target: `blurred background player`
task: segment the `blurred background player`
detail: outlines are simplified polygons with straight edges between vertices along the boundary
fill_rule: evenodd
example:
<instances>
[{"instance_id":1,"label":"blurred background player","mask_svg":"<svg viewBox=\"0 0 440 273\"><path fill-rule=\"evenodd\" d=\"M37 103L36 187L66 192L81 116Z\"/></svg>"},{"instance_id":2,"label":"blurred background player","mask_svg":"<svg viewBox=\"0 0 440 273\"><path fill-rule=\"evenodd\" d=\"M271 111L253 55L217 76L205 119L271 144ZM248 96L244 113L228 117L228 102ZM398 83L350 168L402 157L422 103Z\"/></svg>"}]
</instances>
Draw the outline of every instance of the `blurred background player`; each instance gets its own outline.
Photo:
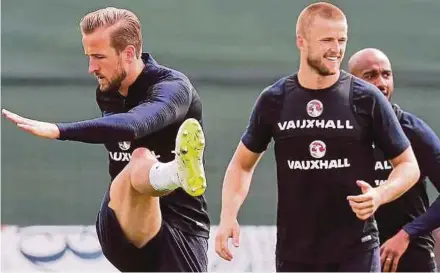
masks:
<instances>
[{"instance_id":1,"label":"blurred background player","mask_svg":"<svg viewBox=\"0 0 440 273\"><path fill-rule=\"evenodd\" d=\"M421 173L418 183L398 199L381 207L375 214L379 229L379 235L381 243L381 259L383 271L420 272L437 272L434 256L434 240L431 233L435 226L422 233L413 225L416 218L419 223L415 226L429 226L429 220L417 219L429 208L429 201L427 193L427 177L439 191L440 187L440 141L434 132L424 121L412 114L402 110L394 103L393 109L406 135L410 141L417 159ZM390 100L394 91L394 81L391 63L388 58L382 51L372 48L366 48L355 53L349 60L348 67L350 73L374 85ZM376 160L375 167L376 176L375 181L376 187L385 182L393 166L384 158L381 150L375 146L375 156Z\"/></svg>"},{"instance_id":2,"label":"blurred background player","mask_svg":"<svg viewBox=\"0 0 440 273\"><path fill-rule=\"evenodd\" d=\"M373 216L378 207L397 198L412 186L419 177L419 170L411 147L388 101L375 87L339 69L346 48L348 27L345 15L339 8L331 4L320 2L306 7L299 16L296 30L297 46L300 51L300 64L298 73L281 79L264 90L256 101L248 126L226 171L223 188L221 217L216 239L216 253L228 261L233 258L228 246L228 240L231 236L233 244L238 247L239 241L238 211L247 195L255 167L272 138L274 139L278 182L277 238L276 257L276 271L345 271L360 272L369 271L380 272L380 264L378 232ZM395 167L389 177L390 182L376 188L367 183L373 181L373 171L365 167L374 163L373 151L371 147L373 142L382 148Z\"/></svg>"},{"instance_id":3,"label":"blurred background player","mask_svg":"<svg viewBox=\"0 0 440 273\"><path fill-rule=\"evenodd\" d=\"M97 102L103 114L102 118L70 123L60 123L56 124L27 119L5 110L2 113L22 130L44 138L104 144L109 153L109 170L112 181L104 196L96 224L99 240L105 256L120 271L207 271L207 241L210 225L204 196L206 181L202 162L204 147L204 136L201 128L202 112L201 101L196 91L186 76L179 72L160 65L147 53L142 54L142 42L141 25L135 14L128 10L113 8L105 8L87 14L80 23L84 50L89 59L89 73L94 75L98 81L96 96Z\"/></svg>"}]
</instances>

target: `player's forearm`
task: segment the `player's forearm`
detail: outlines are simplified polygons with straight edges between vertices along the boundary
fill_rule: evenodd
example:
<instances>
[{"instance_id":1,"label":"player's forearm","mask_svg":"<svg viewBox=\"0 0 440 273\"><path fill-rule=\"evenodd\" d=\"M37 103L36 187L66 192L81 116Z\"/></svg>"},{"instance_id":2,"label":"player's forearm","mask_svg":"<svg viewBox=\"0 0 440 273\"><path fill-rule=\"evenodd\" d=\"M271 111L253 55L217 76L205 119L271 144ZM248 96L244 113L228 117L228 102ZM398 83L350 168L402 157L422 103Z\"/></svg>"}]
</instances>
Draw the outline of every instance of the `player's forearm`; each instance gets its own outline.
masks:
<instances>
[{"instance_id":1,"label":"player's forearm","mask_svg":"<svg viewBox=\"0 0 440 273\"><path fill-rule=\"evenodd\" d=\"M420 172L417 163L413 162L403 162L395 166L388 179L386 183L384 183L376 189L380 195L381 203L382 204L388 203L398 198L402 195L413 186L419 180Z\"/></svg>"},{"instance_id":2,"label":"player's forearm","mask_svg":"<svg viewBox=\"0 0 440 273\"><path fill-rule=\"evenodd\" d=\"M70 140L91 143L104 143L127 140L131 140L136 138L136 121L128 115L115 115L96 119L77 122L69 123L58 123L56 124L60 130L60 140Z\"/></svg>"},{"instance_id":3,"label":"player's forearm","mask_svg":"<svg viewBox=\"0 0 440 273\"><path fill-rule=\"evenodd\" d=\"M440 198L437 199L424 214L417 218L413 221L404 226L403 228L412 238L423 235L432 231L440 226Z\"/></svg>"},{"instance_id":4,"label":"player's forearm","mask_svg":"<svg viewBox=\"0 0 440 273\"><path fill-rule=\"evenodd\" d=\"M239 210L247 196L250 186L253 173L253 170L247 171L236 165L230 164L226 172L223 186L222 197L222 202L221 219L236 219L238 214Z\"/></svg>"}]
</instances>

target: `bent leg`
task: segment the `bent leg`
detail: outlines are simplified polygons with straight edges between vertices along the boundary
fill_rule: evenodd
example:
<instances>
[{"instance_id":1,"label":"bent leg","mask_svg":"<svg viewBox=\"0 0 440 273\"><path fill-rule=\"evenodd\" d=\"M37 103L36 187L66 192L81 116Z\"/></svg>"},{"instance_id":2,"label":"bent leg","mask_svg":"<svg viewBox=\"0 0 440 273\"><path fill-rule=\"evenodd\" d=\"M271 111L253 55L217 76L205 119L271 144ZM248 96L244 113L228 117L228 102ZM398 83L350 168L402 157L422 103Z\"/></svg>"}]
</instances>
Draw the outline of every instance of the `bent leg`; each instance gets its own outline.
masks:
<instances>
[{"instance_id":1,"label":"bent leg","mask_svg":"<svg viewBox=\"0 0 440 273\"><path fill-rule=\"evenodd\" d=\"M174 161L166 163L160 163L152 153L146 148L139 148L134 151L129 163L114 180L111 185L109 194L110 200L108 205L114 212L121 228L128 240L137 247L141 248L157 234L162 224L159 200L158 196L167 194L179 186L183 188L189 195L196 196L203 194L206 189L206 179L203 164L203 155L205 142L201 125L194 119L187 119L180 127L176 137L175 152L176 156Z\"/></svg>"},{"instance_id":2,"label":"bent leg","mask_svg":"<svg viewBox=\"0 0 440 273\"><path fill-rule=\"evenodd\" d=\"M158 196L160 192L155 191L149 183L148 175L151 168L157 161L150 151L144 148L138 148L133 152L131 160L128 164L113 181L110 187L110 200L108 205L114 212L121 228L128 241L140 249L157 234L161 226L162 221Z\"/></svg>"},{"instance_id":3,"label":"bent leg","mask_svg":"<svg viewBox=\"0 0 440 273\"><path fill-rule=\"evenodd\" d=\"M114 210L109 206L110 198L110 188L105 195L96 222L96 228L99 241L104 255L110 263L112 263L120 272L153 272L157 271L158 261L160 257L160 252L162 241L163 227L161 226L156 234L142 247L135 244L136 240L127 236L127 228L124 232L119 220ZM139 241L144 239L140 238Z\"/></svg>"}]
</instances>

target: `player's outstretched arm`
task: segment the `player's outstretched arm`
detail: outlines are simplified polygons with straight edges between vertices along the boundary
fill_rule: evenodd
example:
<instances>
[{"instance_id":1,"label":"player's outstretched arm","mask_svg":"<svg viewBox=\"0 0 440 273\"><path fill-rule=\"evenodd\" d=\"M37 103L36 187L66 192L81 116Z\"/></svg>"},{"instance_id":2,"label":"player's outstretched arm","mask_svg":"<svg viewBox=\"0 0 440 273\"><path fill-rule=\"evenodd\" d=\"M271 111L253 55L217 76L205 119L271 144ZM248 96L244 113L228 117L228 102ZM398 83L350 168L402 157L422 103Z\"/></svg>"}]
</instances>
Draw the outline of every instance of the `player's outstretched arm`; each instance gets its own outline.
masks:
<instances>
[{"instance_id":1,"label":"player's outstretched arm","mask_svg":"<svg viewBox=\"0 0 440 273\"><path fill-rule=\"evenodd\" d=\"M228 242L229 238L232 238L232 242L235 247L239 247L239 225L237 219L238 213L240 208L248 194L254 170L263 153L255 153L251 151L241 142L240 142L227 168L223 184L222 197L222 204L220 222L215 241L215 248L218 255L226 260L232 260L233 256L228 247Z\"/></svg>"},{"instance_id":2,"label":"player's outstretched arm","mask_svg":"<svg viewBox=\"0 0 440 273\"><path fill-rule=\"evenodd\" d=\"M89 143L104 143L136 139L155 132L179 120L183 120L189 108L191 100L191 89L181 81L175 81L158 84L150 91L157 94L150 99L126 112L83 121L68 123L49 123L27 119L6 111L9 114L6 117L22 129L37 136L54 139L78 141Z\"/></svg>"}]
</instances>

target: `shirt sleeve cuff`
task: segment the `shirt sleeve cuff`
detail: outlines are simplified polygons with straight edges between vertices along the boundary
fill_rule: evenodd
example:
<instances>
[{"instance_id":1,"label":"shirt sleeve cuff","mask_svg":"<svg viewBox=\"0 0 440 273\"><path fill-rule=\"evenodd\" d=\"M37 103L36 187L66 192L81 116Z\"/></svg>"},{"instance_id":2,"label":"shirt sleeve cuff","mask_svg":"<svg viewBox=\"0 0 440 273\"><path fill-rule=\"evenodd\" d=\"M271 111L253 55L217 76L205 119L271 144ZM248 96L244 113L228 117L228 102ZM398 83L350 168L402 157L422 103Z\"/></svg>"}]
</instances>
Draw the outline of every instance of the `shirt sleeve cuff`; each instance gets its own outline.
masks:
<instances>
[{"instance_id":1,"label":"shirt sleeve cuff","mask_svg":"<svg viewBox=\"0 0 440 273\"><path fill-rule=\"evenodd\" d=\"M417 232L417 229L412 228L410 223L406 225L402 228L409 236L410 240L412 240L419 236Z\"/></svg>"},{"instance_id":2,"label":"shirt sleeve cuff","mask_svg":"<svg viewBox=\"0 0 440 273\"><path fill-rule=\"evenodd\" d=\"M264 152L267 148L268 147L259 147L253 143L252 142L249 138L245 137L242 137L241 142L242 140L243 145L249 150L254 153L260 153Z\"/></svg>"},{"instance_id":3,"label":"shirt sleeve cuff","mask_svg":"<svg viewBox=\"0 0 440 273\"><path fill-rule=\"evenodd\" d=\"M59 136L58 140L67 140L66 134L68 127L68 125L64 123L56 123L55 125L58 127L59 131Z\"/></svg>"}]
</instances>

